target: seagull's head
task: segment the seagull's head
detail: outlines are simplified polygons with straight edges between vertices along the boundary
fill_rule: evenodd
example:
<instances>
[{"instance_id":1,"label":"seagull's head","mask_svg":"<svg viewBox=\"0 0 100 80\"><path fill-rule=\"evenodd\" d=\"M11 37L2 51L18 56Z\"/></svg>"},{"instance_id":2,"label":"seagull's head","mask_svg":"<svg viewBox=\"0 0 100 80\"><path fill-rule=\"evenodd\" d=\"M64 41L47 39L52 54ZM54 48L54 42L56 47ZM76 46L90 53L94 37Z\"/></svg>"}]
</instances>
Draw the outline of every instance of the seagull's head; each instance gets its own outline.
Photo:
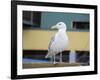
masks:
<instances>
[{"instance_id":1,"label":"seagull's head","mask_svg":"<svg viewBox=\"0 0 100 80\"><path fill-rule=\"evenodd\" d=\"M51 27L51 29L58 29L58 30L62 29L66 30L66 24L63 22L58 22L57 24Z\"/></svg>"}]
</instances>

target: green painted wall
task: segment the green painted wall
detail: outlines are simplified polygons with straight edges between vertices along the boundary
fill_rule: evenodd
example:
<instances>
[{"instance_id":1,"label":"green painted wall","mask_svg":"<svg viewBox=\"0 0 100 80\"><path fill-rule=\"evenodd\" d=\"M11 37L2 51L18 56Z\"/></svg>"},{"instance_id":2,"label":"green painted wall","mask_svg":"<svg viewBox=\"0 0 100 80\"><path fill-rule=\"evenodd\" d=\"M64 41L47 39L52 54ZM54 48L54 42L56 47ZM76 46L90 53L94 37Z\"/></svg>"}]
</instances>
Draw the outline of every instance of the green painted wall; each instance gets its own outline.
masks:
<instances>
[{"instance_id":1,"label":"green painted wall","mask_svg":"<svg viewBox=\"0 0 100 80\"><path fill-rule=\"evenodd\" d=\"M72 30L72 22L75 21L82 21L89 22L89 14L85 14L75 13L65 13L51 12L42 12L41 16L42 14L41 19L41 28L44 29L50 29L50 27L56 24L56 23L61 21L66 23L67 27L68 30Z\"/></svg>"}]
</instances>

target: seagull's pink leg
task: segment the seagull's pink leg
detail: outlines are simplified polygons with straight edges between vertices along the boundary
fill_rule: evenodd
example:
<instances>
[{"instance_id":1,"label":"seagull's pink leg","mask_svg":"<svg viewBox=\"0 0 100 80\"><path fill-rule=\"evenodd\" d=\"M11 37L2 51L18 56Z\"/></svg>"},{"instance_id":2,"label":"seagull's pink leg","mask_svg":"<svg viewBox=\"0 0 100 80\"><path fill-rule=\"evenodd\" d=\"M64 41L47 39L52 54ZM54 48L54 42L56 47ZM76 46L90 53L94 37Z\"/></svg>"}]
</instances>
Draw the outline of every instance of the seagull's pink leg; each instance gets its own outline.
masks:
<instances>
[{"instance_id":1,"label":"seagull's pink leg","mask_svg":"<svg viewBox=\"0 0 100 80\"><path fill-rule=\"evenodd\" d=\"M62 52L60 52L60 63L62 63Z\"/></svg>"}]
</instances>

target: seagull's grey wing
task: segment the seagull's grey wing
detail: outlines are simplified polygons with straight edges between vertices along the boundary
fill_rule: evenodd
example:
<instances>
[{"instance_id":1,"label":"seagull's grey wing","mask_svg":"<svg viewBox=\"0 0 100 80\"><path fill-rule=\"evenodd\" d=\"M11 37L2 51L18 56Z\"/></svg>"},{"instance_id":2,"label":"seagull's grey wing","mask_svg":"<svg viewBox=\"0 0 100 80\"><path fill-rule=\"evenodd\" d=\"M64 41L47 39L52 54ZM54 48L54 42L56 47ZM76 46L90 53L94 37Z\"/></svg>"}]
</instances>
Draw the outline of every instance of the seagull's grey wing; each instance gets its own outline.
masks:
<instances>
[{"instance_id":1,"label":"seagull's grey wing","mask_svg":"<svg viewBox=\"0 0 100 80\"><path fill-rule=\"evenodd\" d=\"M55 40L55 35L53 36L52 37L48 47L48 52L50 49L52 44Z\"/></svg>"},{"instance_id":2,"label":"seagull's grey wing","mask_svg":"<svg viewBox=\"0 0 100 80\"><path fill-rule=\"evenodd\" d=\"M56 35L52 36L50 42L48 46L48 52L46 56L44 57L46 58L50 57L52 55L51 50L51 46L55 40L55 36Z\"/></svg>"}]
</instances>

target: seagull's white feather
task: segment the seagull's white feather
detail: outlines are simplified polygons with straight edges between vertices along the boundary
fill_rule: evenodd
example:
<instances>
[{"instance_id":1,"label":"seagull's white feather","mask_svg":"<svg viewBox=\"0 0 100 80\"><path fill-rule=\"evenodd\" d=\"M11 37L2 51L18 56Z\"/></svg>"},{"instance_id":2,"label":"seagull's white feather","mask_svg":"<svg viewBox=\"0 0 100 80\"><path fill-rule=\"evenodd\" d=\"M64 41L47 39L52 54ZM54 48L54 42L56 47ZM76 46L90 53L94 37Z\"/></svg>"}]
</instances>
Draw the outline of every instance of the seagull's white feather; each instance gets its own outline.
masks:
<instances>
[{"instance_id":1,"label":"seagull's white feather","mask_svg":"<svg viewBox=\"0 0 100 80\"><path fill-rule=\"evenodd\" d=\"M58 22L56 26L57 26L58 29L58 32L55 34L56 35L51 38L51 41L50 40L49 47L48 47L48 52L46 56L46 58L53 56L55 54L55 55L65 50L66 47L67 48L68 45L68 38L66 33L66 26L65 23L62 22L59 22L59 23ZM60 25L59 24L60 24ZM60 26L60 27L59 27Z\"/></svg>"}]
</instances>

